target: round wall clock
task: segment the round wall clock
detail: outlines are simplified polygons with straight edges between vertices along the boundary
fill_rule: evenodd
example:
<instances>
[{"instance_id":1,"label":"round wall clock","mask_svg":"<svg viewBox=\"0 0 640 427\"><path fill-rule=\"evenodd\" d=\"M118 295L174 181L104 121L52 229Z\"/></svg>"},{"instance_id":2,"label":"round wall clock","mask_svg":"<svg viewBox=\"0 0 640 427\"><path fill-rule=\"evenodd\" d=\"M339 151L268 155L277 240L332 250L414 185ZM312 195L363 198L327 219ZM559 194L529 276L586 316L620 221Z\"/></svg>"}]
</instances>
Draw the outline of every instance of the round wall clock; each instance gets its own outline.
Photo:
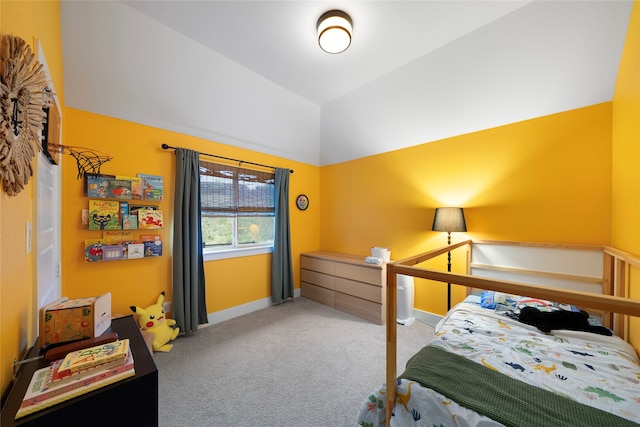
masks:
<instances>
[{"instance_id":1,"label":"round wall clock","mask_svg":"<svg viewBox=\"0 0 640 427\"><path fill-rule=\"evenodd\" d=\"M309 204L309 200L307 196L303 194L301 194L297 196L296 203L297 208L301 210L305 210L308 208Z\"/></svg>"}]
</instances>

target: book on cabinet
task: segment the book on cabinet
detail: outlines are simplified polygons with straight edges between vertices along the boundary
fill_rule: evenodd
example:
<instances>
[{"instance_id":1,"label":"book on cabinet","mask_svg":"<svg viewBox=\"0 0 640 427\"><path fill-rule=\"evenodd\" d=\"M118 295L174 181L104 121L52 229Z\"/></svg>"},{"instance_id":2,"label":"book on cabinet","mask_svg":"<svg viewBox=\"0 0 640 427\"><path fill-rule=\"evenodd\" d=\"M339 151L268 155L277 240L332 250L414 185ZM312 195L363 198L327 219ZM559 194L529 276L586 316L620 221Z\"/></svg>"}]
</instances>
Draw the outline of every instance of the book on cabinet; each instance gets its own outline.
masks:
<instances>
[{"instance_id":1,"label":"book on cabinet","mask_svg":"<svg viewBox=\"0 0 640 427\"><path fill-rule=\"evenodd\" d=\"M59 370L64 360L65 359L59 359L51 362L49 369L46 370L46 377L44 377L44 382L49 386L57 388L66 384L73 383L79 380L86 380L87 378L99 373L100 371L116 369L122 371L128 370L128 363L126 363L125 359L117 359L84 369L81 369L75 372L66 372ZM128 349L128 353L130 353L130 349ZM111 374L115 374L112 370ZM46 398L48 396L42 396Z\"/></svg>"},{"instance_id":2,"label":"book on cabinet","mask_svg":"<svg viewBox=\"0 0 640 427\"><path fill-rule=\"evenodd\" d=\"M73 373L81 371L113 361L124 359L129 351L129 339L123 339L79 350L73 351L67 354L58 367L56 372L61 376L70 375Z\"/></svg>"},{"instance_id":3,"label":"book on cabinet","mask_svg":"<svg viewBox=\"0 0 640 427\"><path fill-rule=\"evenodd\" d=\"M49 366L35 371L15 417L17 419L63 402L81 395L117 382L135 375L135 368L133 356L130 348L127 348L126 356L116 362L109 362L86 369L68 377L69 379L52 380L58 371L61 360L52 362Z\"/></svg>"}]
</instances>

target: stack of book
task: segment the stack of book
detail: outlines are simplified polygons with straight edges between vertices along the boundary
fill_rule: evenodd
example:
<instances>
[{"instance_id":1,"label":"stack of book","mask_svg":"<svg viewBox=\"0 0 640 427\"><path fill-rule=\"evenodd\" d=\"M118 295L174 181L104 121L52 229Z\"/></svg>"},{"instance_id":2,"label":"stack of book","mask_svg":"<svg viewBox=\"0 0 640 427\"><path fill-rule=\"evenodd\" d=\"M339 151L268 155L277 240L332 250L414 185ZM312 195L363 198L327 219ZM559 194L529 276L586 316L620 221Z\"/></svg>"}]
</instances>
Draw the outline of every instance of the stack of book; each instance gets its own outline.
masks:
<instances>
[{"instance_id":1,"label":"stack of book","mask_svg":"<svg viewBox=\"0 0 640 427\"><path fill-rule=\"evenodd\" d=\"M62 359L52 361L50 365L35 372L30 383L21 405L16 415L17 419L80 395L135 375L134 362L129 343L129 339L124 339L70 352Z\"/></svg>"}]
</instances>

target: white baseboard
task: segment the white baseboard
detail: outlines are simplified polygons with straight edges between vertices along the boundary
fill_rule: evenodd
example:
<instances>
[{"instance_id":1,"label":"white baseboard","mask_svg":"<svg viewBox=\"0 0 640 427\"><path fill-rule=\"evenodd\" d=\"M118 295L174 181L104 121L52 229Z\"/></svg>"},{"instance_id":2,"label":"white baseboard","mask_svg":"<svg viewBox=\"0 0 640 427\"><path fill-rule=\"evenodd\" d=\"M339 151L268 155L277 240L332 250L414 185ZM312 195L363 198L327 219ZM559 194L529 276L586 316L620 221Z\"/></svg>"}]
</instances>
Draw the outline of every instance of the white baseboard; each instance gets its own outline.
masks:
<instances>
[{"instance_id":1,"label":"white baseboard","mask_svg":"<svg viewBox=\"0 0 640 427\"><path fill-rule=\"evenodd\" d=\"M208 323L207 325L200 325L204 327L209 326L247 314L272 306L271 297L268 297L263 299L254 301L227 309L216 312L210 313L207 315ZM300 297L300 289L297 287L294 291L294 298Z\"/></svg>"},{"instance_id":2,"label":"white baseboard","mask_svg":"<svg viewBox=\"0 0 640 427\"><path fill-rule=\"evenodd\" d=\"M430 326L435 327L439 321L444 317L439 315L428 312L420 310L414 308L414 318Z\"/></svg>"},{"instance_id":3,"label":"white baseboard","mask_svg":"<svg viewBox=\"0 0 640 427\"><path fill-rule=\"evenodd\" d=\"M208 314L207 318L209 323L200 327L210 326L222 322L269 307L273 305L270 296L266 298L216 312ZM430 326L434 327L442 318L442 316L417 309L414 309L414 318ZM296 288L294 291L294 298L300 297L300 289Z\"/></svg>"}]
</instances>

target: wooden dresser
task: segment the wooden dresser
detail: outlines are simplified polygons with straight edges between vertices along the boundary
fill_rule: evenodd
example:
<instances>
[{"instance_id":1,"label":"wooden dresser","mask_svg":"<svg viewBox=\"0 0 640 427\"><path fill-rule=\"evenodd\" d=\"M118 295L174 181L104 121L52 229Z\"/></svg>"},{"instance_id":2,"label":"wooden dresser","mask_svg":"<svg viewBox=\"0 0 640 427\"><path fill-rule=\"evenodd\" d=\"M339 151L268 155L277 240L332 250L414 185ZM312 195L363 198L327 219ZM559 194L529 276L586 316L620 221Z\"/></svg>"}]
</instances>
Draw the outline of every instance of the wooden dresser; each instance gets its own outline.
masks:
<instances>
[{"instance_id":1,"label":"wooden dresser","mask_svg":"<svg viewBox=\"0 0 640 427\"><path fill-rule=\"evenodd\" d=\"M384 324L386 312L385 302L386 298L386 264L379 265L364 263L364 256L359 256L320 251L301 254L301 295L308 298L362 318L378 324Z\"/></svg>"}]
</instances>

